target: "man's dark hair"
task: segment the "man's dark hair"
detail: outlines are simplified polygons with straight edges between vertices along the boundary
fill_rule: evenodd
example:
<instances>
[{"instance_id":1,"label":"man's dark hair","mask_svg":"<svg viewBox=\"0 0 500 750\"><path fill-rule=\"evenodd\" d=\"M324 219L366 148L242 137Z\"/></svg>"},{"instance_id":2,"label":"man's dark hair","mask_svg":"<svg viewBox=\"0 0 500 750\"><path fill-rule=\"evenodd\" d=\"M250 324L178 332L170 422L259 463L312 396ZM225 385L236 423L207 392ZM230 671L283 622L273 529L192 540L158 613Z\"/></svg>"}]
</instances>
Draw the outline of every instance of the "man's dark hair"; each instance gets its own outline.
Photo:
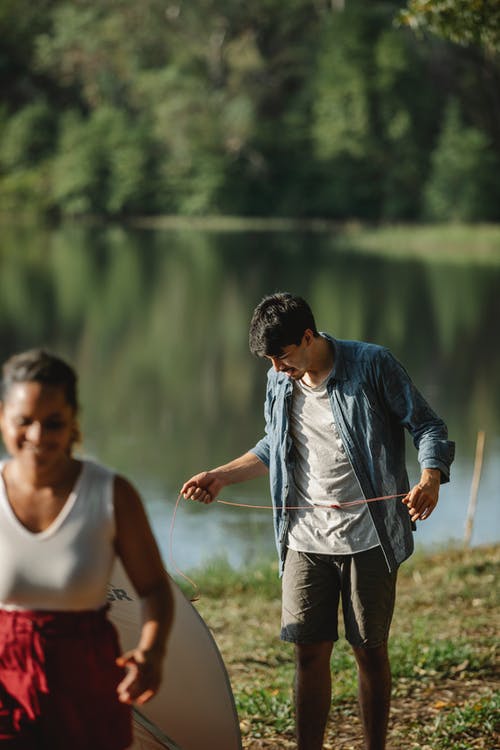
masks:
<instances>
[{"instance_id":1,"label":"man's dark hair","mask_svg":"<svg viewBox=\"0 0 500 750\"><path fill-rule=\"evenodd\" d=\"M252 316L249 333L249 346L252 353L258 356L279 356L285 347L300 344L306 329L310 329L315 336L319 335L311 308L303 298L285 292L281 292L266 297L257 305Z\"/></svg>"},{"instance_id":2,"label":"man's dark hair","mask_svg":"<svg viewBox=\"0 0 500 750\"><path fill-rule=\"evenodd\" d=\"M4 400L12 386L17 383L36 382L52 386L58 386L63 387L68 404L78 411L77 383L77 376L73 368L60 358L42 349L33 349L12 356L3 364L0 398Z\"/></svg>"}]
</instances>

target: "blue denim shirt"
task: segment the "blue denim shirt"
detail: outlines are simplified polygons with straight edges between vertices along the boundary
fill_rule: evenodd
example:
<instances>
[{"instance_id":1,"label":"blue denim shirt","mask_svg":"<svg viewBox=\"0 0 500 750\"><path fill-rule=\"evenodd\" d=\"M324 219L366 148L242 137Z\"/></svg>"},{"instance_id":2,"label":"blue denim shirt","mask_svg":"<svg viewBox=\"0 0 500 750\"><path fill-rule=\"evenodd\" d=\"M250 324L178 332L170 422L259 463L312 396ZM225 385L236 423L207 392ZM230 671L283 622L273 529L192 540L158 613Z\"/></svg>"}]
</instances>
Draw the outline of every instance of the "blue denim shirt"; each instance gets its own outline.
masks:
<instances>
[{"instance_id":1,"label":"blue denim shirt","mask_svg":"<svg viewBox=\"0 0 500 750\"><path fill-rule=\"evenodd\" d=\"M412 435L421 468L440 469L442 482L449 482L449 469L454 457L455 443L448 441L446 425L433 411L414 385L403 367L386 348L365 342L338 340L322 333L334 346L334 367L327 383L327 387L333 414L344 448L366 498L405 493L410 489L405 463L405 428ZM289 426L293 384L288 376L271 368L268 373L265 407L266 435L250 450L269 468L276 543L280 559L280 574L284 563L289 516L287 506L293 475L291 440ZM399 498L368 504L389 569L393 570L413 552L413 527L407 508Z\"/></svg>"}]
</instances>

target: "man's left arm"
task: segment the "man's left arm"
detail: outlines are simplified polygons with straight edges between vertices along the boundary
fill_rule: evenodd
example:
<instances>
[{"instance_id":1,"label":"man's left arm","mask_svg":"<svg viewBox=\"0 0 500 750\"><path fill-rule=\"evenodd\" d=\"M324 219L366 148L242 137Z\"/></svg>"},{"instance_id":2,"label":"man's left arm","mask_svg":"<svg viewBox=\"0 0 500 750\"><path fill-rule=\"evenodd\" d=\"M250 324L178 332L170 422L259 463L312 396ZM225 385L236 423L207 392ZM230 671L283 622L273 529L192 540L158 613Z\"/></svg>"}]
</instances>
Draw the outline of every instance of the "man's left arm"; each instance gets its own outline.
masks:
<instances>
[{"instance_id":1,"label":"man's left arm","mask_svg":"<svg viewBox=\"0 0 500 750\"><path fill-rule=\"evenodd\" d=\"M395 359L391 353L385 350L382 360L383 379L385 396L393 413L397 415L401 423L411 433L416 448L421 469L420 481L412 488L403 500L408 507L412 521L427 519L437 505L440 485L449 481L450 466L454 458L455 444L449 440L445 423L436 415L422 395L415 387L403 366Z\"/></svg>"}]
</instances>

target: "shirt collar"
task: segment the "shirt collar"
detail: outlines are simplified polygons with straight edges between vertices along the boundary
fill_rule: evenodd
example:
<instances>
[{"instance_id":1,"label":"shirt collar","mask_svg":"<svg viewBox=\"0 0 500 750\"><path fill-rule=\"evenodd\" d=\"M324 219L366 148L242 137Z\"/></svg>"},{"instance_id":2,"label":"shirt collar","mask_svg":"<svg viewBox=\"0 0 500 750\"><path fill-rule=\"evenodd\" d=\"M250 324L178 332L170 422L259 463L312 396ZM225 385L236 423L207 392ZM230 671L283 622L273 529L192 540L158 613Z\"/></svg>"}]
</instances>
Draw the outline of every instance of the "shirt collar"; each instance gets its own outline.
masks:
<instances>
[{"instance_id":1,"label":"shirt collar","mask_svg":"<svg viewBox=\"0 0 500 750\"><path fill-rule=\"evenodd\" d=\"M344 380L348 380L348 375L346 369L345 359L343 353L341 342L325 332L319 331L320 335L327 339L332 344L334 351L334 364L333 369L328 381L329 382Z\"/></svg>"}]
</instances>

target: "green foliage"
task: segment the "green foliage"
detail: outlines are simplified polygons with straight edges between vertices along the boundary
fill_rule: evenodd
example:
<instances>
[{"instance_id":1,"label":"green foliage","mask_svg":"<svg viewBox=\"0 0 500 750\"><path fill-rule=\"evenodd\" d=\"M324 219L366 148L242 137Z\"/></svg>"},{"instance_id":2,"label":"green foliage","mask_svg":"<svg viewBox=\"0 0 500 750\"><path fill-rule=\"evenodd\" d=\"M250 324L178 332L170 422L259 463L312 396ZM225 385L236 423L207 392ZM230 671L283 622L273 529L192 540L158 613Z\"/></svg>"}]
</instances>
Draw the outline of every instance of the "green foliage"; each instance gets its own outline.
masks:
<instances>
[{"instance_id":1,"label":"green foliage","mask_svg":"<svg viewBox=\"0 0 500 750\"><path fill-rule=\"evenodd\" d=\"M39 80L35 59L34 50L38 36L46 32L50 27L52 10L60 0L39 0L35 2L28 0L3 0L0 4L0 38L2 42L0 49L0 86L1 98L12 114L16 111L40 96L47 93L51 86Z\"/></svg>"},{"instance_id":2,"label":"green foliage","mask_svg":"<svg viewBox=\"0 0 500 750\"><path fill-rule=\"evenodd\" d=\"M428 30L451 41L461 44L481 47L488 53L497 55L500 51L500 6L496 0L408 0L407 8L399 13L399 22L419 31Z\"/></svg>"},{"instance_id":3,"label":"green foliage","mask_svg":"<svg viewBox=\"0 0 500 750\"><path fill-rule=\"evenodd\" d=\"M54 115L46 101L38 101L24 107L11 117L4 120L0 145L0 169L5 172L11 172L19 169L32 167L49 154L54 144Z\"/></svg>"},{"instance_id":4,"label":"green foliage","mask_svg":"<svg viewBox=\"0 0 500 750\"><path fill-rule=\"evenodd\" d=\"M0 8L2 109L0 160L0 193L8 209L29 203L43 210L71 214L178 213L188 215L219 214L380 219L419 219L422 215L423 194L437 131L442 130L443 101L456 96L467 120L499 159L498 67L492 58L487 67L457 46L432 43L392 24L401 2L367 3L356 0L343 4L294 0L285 5L277 0L259 0L251 5L220 0L166 5L161 0L94 2L90 0L42 0L38 3L5 1ZM463 0L448 24L482 28L478 20L489 2L474 3L470 15ZM478 158L474 172L463 153L464 170L481 180L490 167ZM448 11L446 0L433 0L420 9L426 12ZM490 219L492 213L477 200L473 216ZM498 15L491 12L485 27L491 31ZM476 155L483 146L472 143Z\"/></svg>"},{"instance_id":5,"label":"green foliage","mask_svg":"<svg viewBox=\"0 0 500 750\"><path fill-rule=\"evenodd\" d=\"M88 119L73 112L68 113L62 121L58 153L53 165L52 178L54 203L66 214L79 214L105 211L110 214L144 210L152 193L147 180L152 177L152 146L147 128L131 121L123 111L109 107L98 108Z\"/></svg>"},{"instance_id":6,"label":"green foliage","mask_svg":"<svg viewBox=\"0 0 500 750\"><path fill-rule=\"evenodd\" d=\"M103 170L105 162L101 137L85 120L75 113L67 113L61 124L60 147L53 167L54 190L53 194L55 201L64 214L90 213L103 204L103 197L99 194L104 192L104 184L105 177Z\"/></svg>"},{"instance_id":7,"label":"green foliage","mask_svg":"<svg viewBox=\"0 0 500 750\"><path fill-rule=\"evenodd\" d=\"M148 180L154 178L153 157L153 146L147 125L139 120L131 121L123 111L109 108L100 108L96 116L96 130L104 132L103 142L108 169L107 193L105 205L107 212L114 214L126 211L131 212L147 211L148 198L154 199L148 186Z\"/></svg>"},{"instance_id":8,"label":"green foliage","mask_svg":"<svg viewBox=\"0 0 500 750\"><path fill-rule=\"evenodd\" d=\"M432 157L432 166L425 192L425 202L428 216L433 219L459 221L496 220L500 219L500 190L498 179L500 164L486 135L475 128L463 125L458 104L452 100L447 107L441 133Z\"/></svg>"},{"instance_id":9,"label":"green foliage","mask_svg":"<svg viewBox=\"0 0 500 750\"><path fill-rule=\"evenodd\" d=\"M41 34L36 39L36 67L58 81L62 87L78 86L85 106L93 108L108 104L123 106L126 102L125 91L131 77L134 58L128 55L129 35L131 31L127 26L128 13L121 13L120 2L108 5L84 1L80 3L58 3L51 15L51 26L47 33Z\"/></svg>"},{"instance_id":10,"label":"green foliage","mask_svg":"<svg viewBox=\"0 0 500 750\"><path fill-rule=\"evenodd\" d=\"M312 132L319 156L329 158L344 154L358 159L365 156L371 132L370 91L371 78L370 74L373 64L373 58L363 36L364 27L368 25L366 16L355 14L345 14L343 18L332 18L322 36L317 55L317 70L313 108L313 127Z\"/></svg>"},{"instance_id":11,"label":"green foliage","mask_svg":"<svg viewBox=\"0 0 500 750\"><path fill-rule=\"evenodd\" d=\"M421 86L426 73L427 63L408 35L395 31L383 13L375 5L370 11L354 6L352 12L346 11L340 20L333 17L322 33L317 58L312 132L317 156L330 166L328 189L332 206L337 207L340 215L348 215L350 209L356 215L391 218L414 218L420 214L420 197L426 176L428 160L426 149L435 128L435 108L439 109L436 93Z\"/></svg>"},{"instance_id":12,"label":"green foliage","mask_svg":"<svg viewBox=\"0 0 500 750\"><path fill-rule=\"evenodd\" d=\"M3 212L16 214L31 214L43 216L44 211L50 211L51 205L47 190L48 178L47 180L48 167L43 169L39 166L14 171L0 179L0 205Z\"/></svg>"}]
</instances>

